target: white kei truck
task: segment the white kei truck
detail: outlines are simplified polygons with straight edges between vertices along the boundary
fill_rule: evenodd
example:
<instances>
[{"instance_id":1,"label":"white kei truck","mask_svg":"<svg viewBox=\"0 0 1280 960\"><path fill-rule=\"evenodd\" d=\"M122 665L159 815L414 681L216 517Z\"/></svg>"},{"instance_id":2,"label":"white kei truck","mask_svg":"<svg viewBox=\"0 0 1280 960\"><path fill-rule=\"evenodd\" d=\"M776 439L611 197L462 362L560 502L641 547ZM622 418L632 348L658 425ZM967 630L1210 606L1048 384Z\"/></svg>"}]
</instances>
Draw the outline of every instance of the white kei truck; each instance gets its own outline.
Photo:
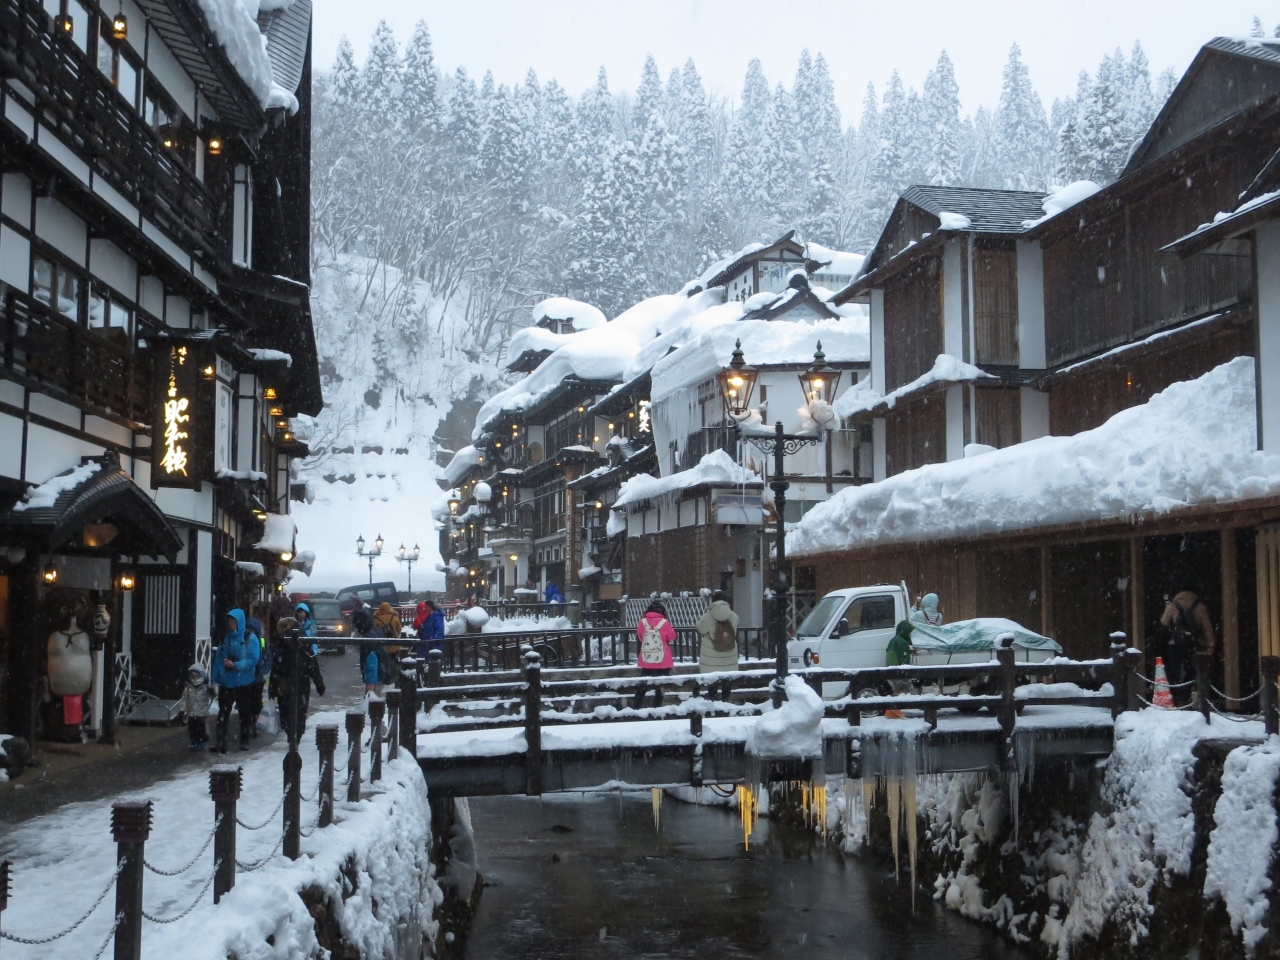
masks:
<instances>
[{"instance_id":1,"label":"white kei truck","mask_svg":"<svg viewBox=\"0 0 1280 960\"><path fill-rule=\"evenodd\" d=\"M900 621L909 619L911 601L906 585L880 585L836 589L819 600L788 642L789 665L793 670L813 666L842 669L865 669L885 666L886 649ZM1000 636L1013 633L1016 662L1037 663L1061 655L1062 649L1054 640L1035 634L1013 621L999 618L976 618L933 627L915 620L911 643L912 664L937 665L986 662L994 658L994 650ZM859 697L883 696L890 692L886 683L868 679L865 687L852 692ZM823 698L834 699L850 693L848 682L827 682L823 684Z\"/></svg>"}]
</instances>

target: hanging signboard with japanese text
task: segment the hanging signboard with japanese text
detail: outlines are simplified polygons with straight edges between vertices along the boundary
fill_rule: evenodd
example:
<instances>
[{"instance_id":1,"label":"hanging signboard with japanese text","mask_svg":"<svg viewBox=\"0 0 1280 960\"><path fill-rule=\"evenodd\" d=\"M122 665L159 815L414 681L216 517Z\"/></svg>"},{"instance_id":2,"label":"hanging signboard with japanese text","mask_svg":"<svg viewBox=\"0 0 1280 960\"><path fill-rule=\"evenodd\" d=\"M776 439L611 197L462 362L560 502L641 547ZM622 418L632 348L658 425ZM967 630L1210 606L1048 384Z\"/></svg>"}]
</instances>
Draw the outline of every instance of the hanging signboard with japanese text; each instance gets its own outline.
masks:
<instances>
[{"instance_id":1,"label":"hanging signboard with japanese text","mask_svg":"<svg viewBox=\"0 0 1280 960\"><path fill-rule=\"evenodd\" d=\"M153 488L166 487L198 488L206 473L208 420L211 413L203 402L201 362L191 344L170 342L157 351L155 377L158 394L155 406L152 439L152 463L151 478Z\"/></svg>"}]
</instances>

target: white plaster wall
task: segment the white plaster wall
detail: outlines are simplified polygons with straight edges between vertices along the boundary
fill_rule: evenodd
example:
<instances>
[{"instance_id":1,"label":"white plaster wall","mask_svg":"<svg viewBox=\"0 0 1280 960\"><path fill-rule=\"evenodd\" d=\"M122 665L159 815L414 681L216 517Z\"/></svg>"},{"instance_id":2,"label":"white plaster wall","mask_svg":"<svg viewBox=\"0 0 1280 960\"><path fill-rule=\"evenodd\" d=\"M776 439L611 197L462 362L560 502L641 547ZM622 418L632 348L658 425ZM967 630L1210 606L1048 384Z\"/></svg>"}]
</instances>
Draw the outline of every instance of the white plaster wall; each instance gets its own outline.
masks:
<instances>
[{"instance_id":1,"label":"white plaster wall","mask_svg":"<svg viewBox=\"0 0 1280 960\"><path fill-rule=\"evenodd\" d=\"M943 266L943 295L944 353L961 359L968 360L963 355L963 319L961 238L953 238L947 242L944 249Z\"/></svg>"},{"instance_id":2,"label":"white plaster wall","mask_svg":"<svg viewBox=\"0 0 1280 960\"><path fill-rule=\"evenodd\" d=\"M1020 392L1020 405L1021 419L1020 426L1022 442L1049 435L1050 429L1050 407L1048 394L1030 387L1021 387Z\"/></svg>"},{"instance_id":3,"label":"white plaster wall","mask_svg":"<svg viewBox=\"0 0 1280 960\"><path fill-rule=\"evenodd\" d=\"M946 457L948 461L962 459L964 455L964 392L968 389L966 384L956 384L948 387L946 391Z\"/></svg>"},{"instance_id":4,"label":"white plaster wall","mask_svg":"<svg viewBox=\"0 0 1280 960\"><path fill-rule=\"evenodd\" d=\"M1020 240L1017 244L1017 281L1019 356L1019 366L1028 369L1042 369L1046 367L1045 323L1042 251L1038 242Z\"/></svg>"}]
</instances>

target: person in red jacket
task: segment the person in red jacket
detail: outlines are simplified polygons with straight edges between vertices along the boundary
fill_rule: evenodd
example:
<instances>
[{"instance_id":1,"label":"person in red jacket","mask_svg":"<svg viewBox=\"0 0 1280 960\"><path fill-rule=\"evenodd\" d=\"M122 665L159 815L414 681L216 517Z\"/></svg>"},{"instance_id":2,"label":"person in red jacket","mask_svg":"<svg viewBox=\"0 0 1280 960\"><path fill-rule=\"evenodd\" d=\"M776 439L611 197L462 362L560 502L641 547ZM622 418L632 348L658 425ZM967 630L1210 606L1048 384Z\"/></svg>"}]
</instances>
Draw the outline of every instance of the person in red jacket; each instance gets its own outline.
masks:
<instances>
[{"instance_id":1,"label":"person in red jacket","mask_svg":"<svg viewBox=\"0 0 1280 960\"><path fill-rule=\"evenodd\" d=\"M671 645L676 638L676 632L669 620L665 605L658 600L653 600L637 625L638 651L637 662L643 676L659 676L670 675L674 664ZM643 707L648 688L643 686L637 690L633 705L637 710ZM655 688L656 706L662 706L663 694L661 688Z\"/></svg>"}]
</instances>

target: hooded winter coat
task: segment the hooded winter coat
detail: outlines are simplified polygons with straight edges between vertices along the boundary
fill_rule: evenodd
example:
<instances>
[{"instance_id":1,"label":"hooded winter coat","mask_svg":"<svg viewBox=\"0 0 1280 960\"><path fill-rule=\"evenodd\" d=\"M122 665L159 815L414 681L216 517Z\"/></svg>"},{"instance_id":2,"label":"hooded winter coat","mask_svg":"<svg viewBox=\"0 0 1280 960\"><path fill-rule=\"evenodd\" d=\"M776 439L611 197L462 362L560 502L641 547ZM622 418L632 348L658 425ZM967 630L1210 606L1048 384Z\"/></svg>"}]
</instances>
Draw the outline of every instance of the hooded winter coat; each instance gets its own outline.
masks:
<instances>
[{"instance_id":1,"label":"hooded winter coat","mask_svg":"<svg viewBox=\"0 0 1280 960\"><path fill-rule=\"evenodd\" d=\"M260 643L246 629L245 615L238 607L229 611L227 616L236 621L236 629L228 631L214 652L211 680L214 685L233 689L250 685L255 682L256 665L260 655ZM233 668L227 669L224 665L223 660L233 661Z\"/></svg>"},{"instance_id":2,"label":"hooded winter coat","mask_svg":"<svg viewBox=\"0 0 1280 960\"><path fill-rule=\"evenodd\" d=\"M895 634L891 639L886 649L886 666L896 666L909 665L911 661L911 653L910 638L914 629L913 625L907 620L902 620L897 626Z\"/></svg>"},{"instance_id":3,"label":"hooded winter coat","mask_svg":"<svg viewBox=\"0 0 1280 960\"><path fill-rule=\"evenodd\" d=\"M208 716L213 702L213 694L204 667L198 663L193 663L189 668L187 681L184 687L182 699L182 711L188 719L195 718L203 718ZM193 675L199 676L193 680Z\"/></svg>"},{"instance_id":4,"label":"hooded winter coat","mask_svg":"<svg viewBox=\"0 0 1280 960\"><path fill-rule=\"evenodd\" d=\"M676 638L676 632L670 621L657 612L647 612L640 620L637 627L638 649L637 663L641 669L650 670L671 669L674 663L671 644ZM655 645L654 636L660 641L660 649ZM651 637L646 643L646 636Z\"/></svg>"},{"instance_id":5,"label":"hooded winter coat","mask_svg":"<svg viewBox=\"0 0 1280 960\"><path fill-rule=\"evenodd\" d=\"M295 608L295 614L300 611L306 612L306 618L298 617L296 618L300 626L302 635L308 637L317 637L317 628L311 611L309 605L304 602L299 602Z\"/></svg>"},{"instance_id":6,"label":"hooded winter coat","mask_svg":"<svg viewBox=\"0 0 1280 960\"><path fill-rule=\"evenodd\" d=\"M938 610L939 599L936 593L927 593L921 599L921 608L910 612L909 617L912 621L923 624L935 626L943 624L943 614Z\"/></svg>"},{"instance_id":7,"label":"hooded winter coat","mask_svg":"<svg viewBox=\"0 0 1280 960\"><path fill-rule=\"evenodd\" d=\"M699 672L706 673L737 670L739 665L739 653L736 644L730 649L722 651L715 648L713 640L717 625L726 622L730 624L736 637L739 624L739 618L726 601L718 600L713 602L695 625L700 637L699 660Z\"/></svg>"},{"instance_id":8,"label":"hooded winter coat","mask_svg":"<svg viewBox=\"0 0 1280 960\"><path fill-rule=\"evenodd\" d=\"M399 638L402 634L403 627L402 623L389 602L383 602L379 606L374 618L375 633L387 638ZM387 653L398 653L403 647L389 644L385 649Z\"/></svg>"}]
</instances>

